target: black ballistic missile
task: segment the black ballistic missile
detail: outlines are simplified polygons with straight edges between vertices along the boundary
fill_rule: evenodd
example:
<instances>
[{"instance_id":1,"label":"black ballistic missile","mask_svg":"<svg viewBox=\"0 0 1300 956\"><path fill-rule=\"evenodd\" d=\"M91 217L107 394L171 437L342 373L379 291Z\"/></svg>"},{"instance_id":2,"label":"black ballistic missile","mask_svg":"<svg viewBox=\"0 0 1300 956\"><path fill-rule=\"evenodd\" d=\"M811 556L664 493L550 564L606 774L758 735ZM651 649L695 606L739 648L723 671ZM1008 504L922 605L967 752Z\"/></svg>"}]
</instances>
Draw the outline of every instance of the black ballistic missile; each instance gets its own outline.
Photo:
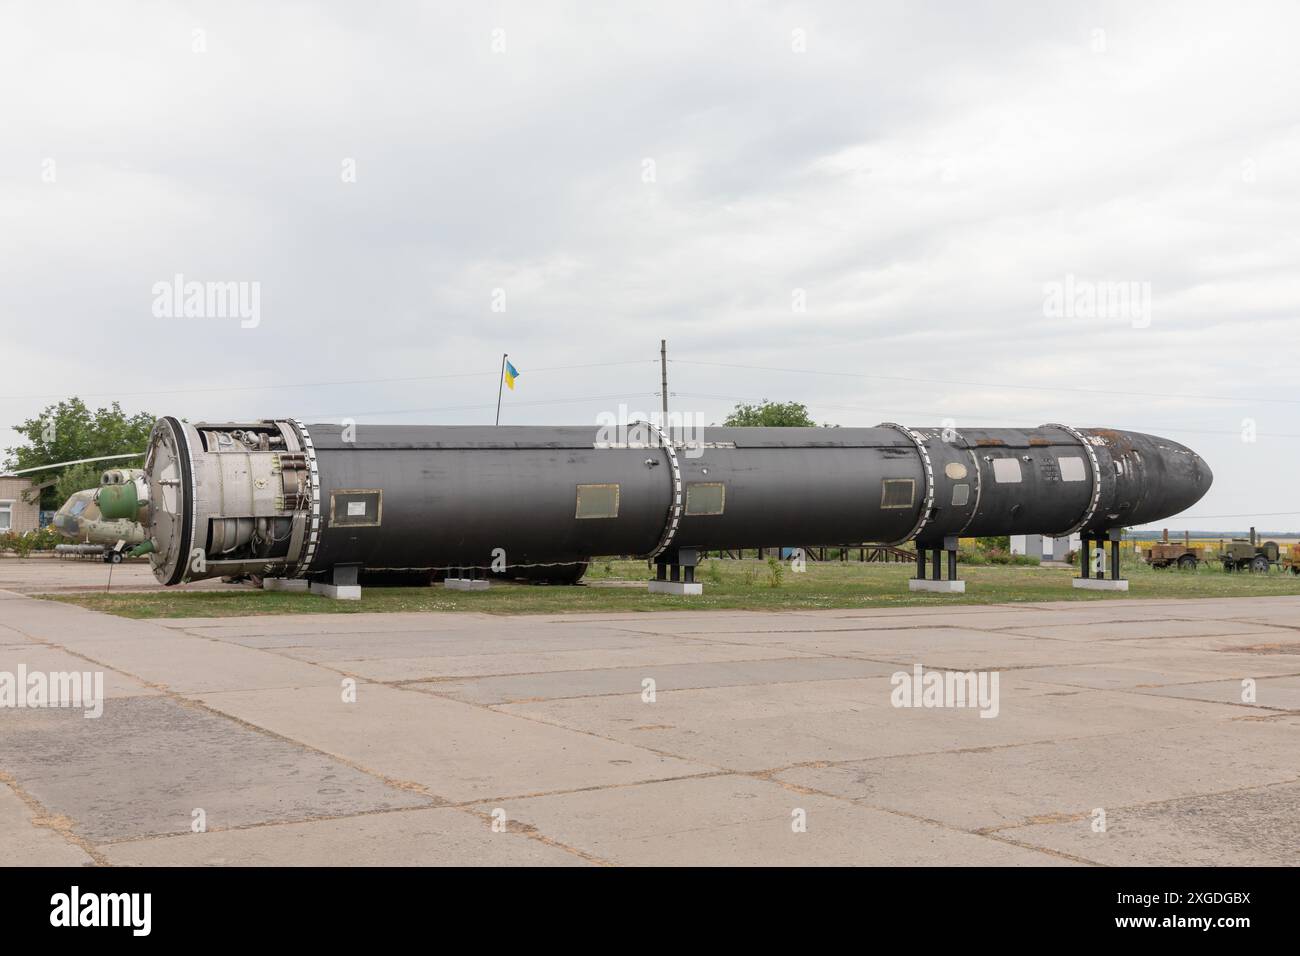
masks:
<instances>
[{"instance_id":1,"label":"black ballistic missile","mask_svg":"<svg viewBox=\"0 0 1300 956\"><path fill-rule=\"evenodd\" d=\"M1178 443L1146 434L1052 424L1033 429L910 428L889 422L873 428L707 428L697 440L676 440L651 424L637 424L613 441L588 427L308 425L289 419L191 425L168 416L155 423L145 468L149 497L146 528L154 573L164 584L239 573L320 580L338 567L384 572L556 565L602 555L638 555L673 564L679 550L912 541L934 550L955 536L1094 533L1166 519L1199 501L1211 485L1212 471L1198 455Z\"/></svg>"}]
</instances>

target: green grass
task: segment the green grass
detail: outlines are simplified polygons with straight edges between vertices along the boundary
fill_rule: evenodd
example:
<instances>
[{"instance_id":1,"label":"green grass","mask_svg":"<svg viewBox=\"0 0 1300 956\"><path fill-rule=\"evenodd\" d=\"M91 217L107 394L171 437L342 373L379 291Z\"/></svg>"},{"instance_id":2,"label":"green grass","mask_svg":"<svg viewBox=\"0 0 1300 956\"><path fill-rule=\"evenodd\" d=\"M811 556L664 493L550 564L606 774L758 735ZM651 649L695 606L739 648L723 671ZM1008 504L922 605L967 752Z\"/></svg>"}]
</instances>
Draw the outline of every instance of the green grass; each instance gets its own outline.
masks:
<instances>
[{"instance_id":1,"label":"green grass","mask_svg":"<svg viewBox=\"0 0 1300 956\"><path fill-rule=\"evenodd\" d=\"M644 582L649 576L643 561L597 561L593 563L583 588L493 583L491 590L478 592L448 591L442 588L364 588L361 601L336 601L309 594L284 592L164 590L138 593L41 595L48 598L130 618L218 617L271 614L436 611L523 614L711 609L789 610L1004 603L1067 600L1123 600L1127 598L1200 598L1300 594L1300 578L1274 570L1269 575L1229 574L1209 565L1196 572L1150 569L1135 562L1123 572L1131 581L1128 594L1087 591L1072 588L1073 570L1014 566L963 567L959 573L968 583L965 595L911 593L905 582L915 572L911 564L809 563L807 573L793 573L787 562L777 588L766 562L713 561L700 568L697 579L705 585L703 597L652 595L642 587L600 586L620 582Z\"/></svg>"}]
</instances>

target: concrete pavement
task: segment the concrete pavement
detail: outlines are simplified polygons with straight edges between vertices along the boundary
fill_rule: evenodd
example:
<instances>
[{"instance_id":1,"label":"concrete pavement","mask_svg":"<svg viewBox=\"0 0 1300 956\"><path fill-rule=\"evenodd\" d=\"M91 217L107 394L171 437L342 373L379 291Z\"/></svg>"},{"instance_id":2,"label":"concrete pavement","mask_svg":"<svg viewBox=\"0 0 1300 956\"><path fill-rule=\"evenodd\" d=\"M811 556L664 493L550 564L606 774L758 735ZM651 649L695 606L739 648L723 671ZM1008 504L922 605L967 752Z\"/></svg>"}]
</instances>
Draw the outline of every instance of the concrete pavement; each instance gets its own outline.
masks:
<instances>
[{"instance_id":1,"label":"concrete pavement","mask_svg":"<svg viewBox=\"0 0 1300 956\"><path fill-rule=\"evenodd\" d=\"M21 593L37 593L103 591L109 587L113 592L162 590L164 586L157 582L146 559L127 559L120 564L109 566L98 557L64 558L48 553L38 553L22 559L5 555L0 557L0 588ZM207 579L186 584L185 590L229 590L248 586L222 583L219 579Z\"/></svg>"},{"instance_id":2,"label":"concrete pavement","mask_svg":"<svg viewBox=\"0 0 1300 956\"><path fill-rule=\"evenodd\" d=\"M0 859L9 864L994 864L1292 864L1300 856L1300 597L788 612L686 612L529 616L418 613L131 621L0 590L0 673L90 670L104 673L103 716L90 720L74 709L0 707ZM971 706L898 706L896 673L910 679L918 663L926 673L964 671L997 679L996 717Z\"/></svg>"}]
</instances>

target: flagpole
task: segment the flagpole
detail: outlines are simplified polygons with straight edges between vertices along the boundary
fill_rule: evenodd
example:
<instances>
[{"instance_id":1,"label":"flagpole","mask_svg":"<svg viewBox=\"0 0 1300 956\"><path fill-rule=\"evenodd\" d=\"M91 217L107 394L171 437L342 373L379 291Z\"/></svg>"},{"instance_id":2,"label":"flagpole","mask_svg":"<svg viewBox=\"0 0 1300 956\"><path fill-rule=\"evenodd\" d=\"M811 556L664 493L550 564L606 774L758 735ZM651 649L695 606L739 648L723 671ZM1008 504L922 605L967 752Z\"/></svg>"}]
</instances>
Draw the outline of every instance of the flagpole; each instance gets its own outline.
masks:
<instances>
[{"instance_id":1,"label":"flagpole","mask_svg":"<svg viewBox=\"0 0 1300 956\"><path fill-rule=\"evenodd\" d=\"M495 425L499 426L499 421L503 387L504 383L504 371L508 353L503 353L501 367L501 371L498 383L498 398Z\"/></svg>"}]
</instances>

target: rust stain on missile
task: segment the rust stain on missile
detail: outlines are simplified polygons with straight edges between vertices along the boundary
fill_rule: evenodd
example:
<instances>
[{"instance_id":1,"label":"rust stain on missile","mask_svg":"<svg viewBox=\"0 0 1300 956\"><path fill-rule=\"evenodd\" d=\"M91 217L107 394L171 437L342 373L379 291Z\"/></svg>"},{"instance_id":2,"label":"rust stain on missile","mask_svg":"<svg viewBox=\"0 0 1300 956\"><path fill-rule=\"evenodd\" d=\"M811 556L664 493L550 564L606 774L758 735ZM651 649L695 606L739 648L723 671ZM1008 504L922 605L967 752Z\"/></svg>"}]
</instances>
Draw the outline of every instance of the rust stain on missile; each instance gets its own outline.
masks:
<instances>
[{"instance_id":1,"label":"rust stain on missile","mask_svg":"<svg viewBox=\"0 0 1300 956\"><path fill-rule=\"evenodd\" d=\"M1126 433L1108 428L1092 429L1093 434L1104 439L1106 443L1120 449L1121 453L1126 454L1133 452L1134 448L1131 440Z\"/></svg>"}]
</instances>

